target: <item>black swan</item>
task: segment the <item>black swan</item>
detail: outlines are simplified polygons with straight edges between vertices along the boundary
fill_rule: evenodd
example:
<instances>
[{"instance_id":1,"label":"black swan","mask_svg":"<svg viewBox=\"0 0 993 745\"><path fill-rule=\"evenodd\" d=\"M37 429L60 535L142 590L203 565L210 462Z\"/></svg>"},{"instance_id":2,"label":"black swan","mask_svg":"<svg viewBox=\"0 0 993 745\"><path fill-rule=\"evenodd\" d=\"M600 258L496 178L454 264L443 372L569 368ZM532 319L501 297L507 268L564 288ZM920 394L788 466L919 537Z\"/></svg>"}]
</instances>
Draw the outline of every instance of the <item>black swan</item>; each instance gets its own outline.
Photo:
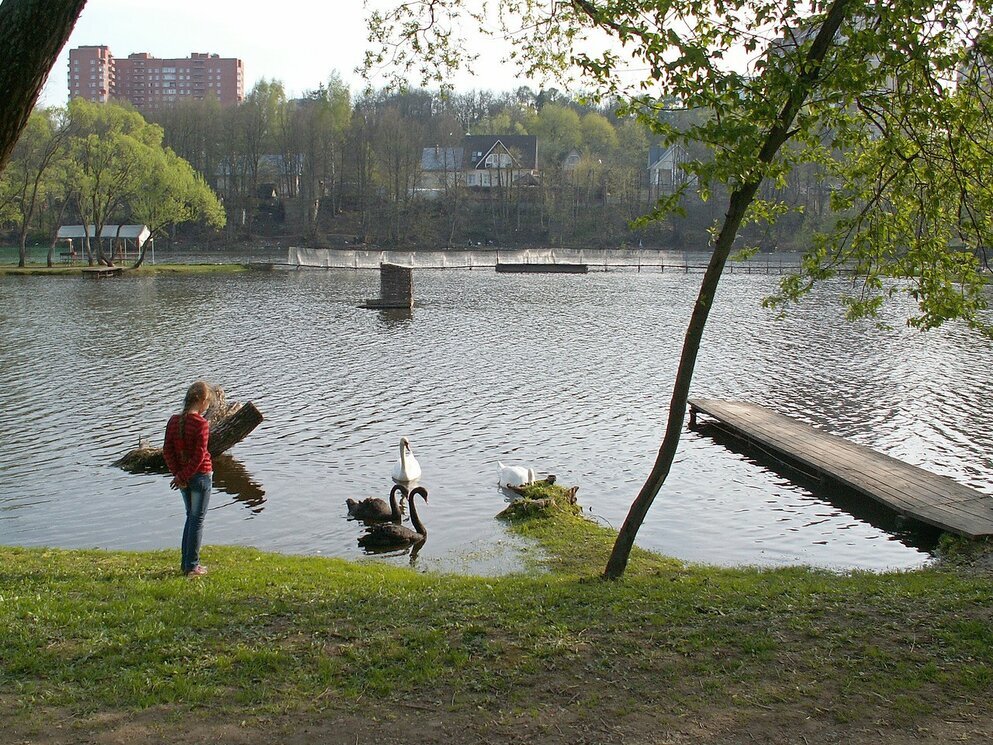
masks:
<instances>
[{"instance_id":1,"label":"black swan","mask_svg":"<svg viewBox=\"0 0 993 745\"><path fill-rule=\"evenodd\" d=\"M383 499L371 497L358 501L351 499L346 499L346 505L350 516L364 520L373 521L386 521L399 524L401 520L401 515L396 496L398 491L406 497L406 489L400 485L395 485L390 492L388 505Z\"/></svg>"},{"instance_id":2,"label":"black swan","mask_svg":"<svg viewBox=\"0 0 993 745\"><path fill-rule=\"evenodd\" d=\"M424 487L419 486L409 491L407 497L411 521L414 527L413 531L405 526L393 523L384 523L370 527L367 533L358 539L359 545L368 550L386 550L402 548L414 544L422 543L427 538L427 529L421 522L416 511L414 500L415 495L420 495L427 504L428 498L428 492Z\"/></svg>"}]
</instances>

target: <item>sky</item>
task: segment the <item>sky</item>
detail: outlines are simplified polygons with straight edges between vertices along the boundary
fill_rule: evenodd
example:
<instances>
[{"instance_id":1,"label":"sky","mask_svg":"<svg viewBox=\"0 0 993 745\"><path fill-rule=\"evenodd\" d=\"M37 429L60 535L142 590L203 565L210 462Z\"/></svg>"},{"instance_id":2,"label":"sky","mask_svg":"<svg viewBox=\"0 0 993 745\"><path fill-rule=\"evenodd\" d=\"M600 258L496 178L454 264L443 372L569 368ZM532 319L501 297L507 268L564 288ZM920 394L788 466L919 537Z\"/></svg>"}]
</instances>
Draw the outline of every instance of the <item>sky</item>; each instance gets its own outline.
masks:
<instances>
[{"instance_id":1,"label":"sky","mask_svg":"<svg viewBox=\"0 0 993 745\"><path fill-rule=\"evenodd\" d=\"M237 57L243 61L246 79L246 93L262 78L282 80L288 97L296 97L326 81L335 70L355 93L366 84L354 70L361 62L367 45L362 0L319 2L315 0L281 0L277 2L253 0L88 0L73 32L49 76L39 104L46 106L65 105L68 95L66 79L69 49L85 45L107 45L114 56L123 57L135 52L147 52L158 58L187 58L191 52L217 53L222 57ZM474 75L453 81L456 89L482 88L496 91L509 90L529 81L516 79L513 69L498 62L499 52L474 65Z\"/></svg>"}]
</instances>

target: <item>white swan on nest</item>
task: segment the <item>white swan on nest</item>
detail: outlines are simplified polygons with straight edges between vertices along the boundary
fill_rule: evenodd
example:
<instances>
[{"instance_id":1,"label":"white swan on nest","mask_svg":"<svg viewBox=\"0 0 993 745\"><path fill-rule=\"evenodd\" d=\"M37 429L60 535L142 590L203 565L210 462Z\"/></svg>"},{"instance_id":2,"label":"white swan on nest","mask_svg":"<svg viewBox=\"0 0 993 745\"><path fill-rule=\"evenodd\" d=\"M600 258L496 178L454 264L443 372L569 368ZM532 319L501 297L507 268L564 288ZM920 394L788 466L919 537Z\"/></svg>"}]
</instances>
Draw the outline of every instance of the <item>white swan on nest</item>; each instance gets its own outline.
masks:
<instances>
[{"instance_id":1,"label":"white swan on nest","mask_svg":"<svg viewBox=\"0 0 993 745\"><path fill-rule=\"evenodd\" d=\"M413 455L408 441L406 437L402 437L399 446L399 459L394 465L392 472L392 478L395 482L402 483L410 483L418 480L421 475L421 467Z\"/></svg>"},{"instance_id":2,"label":"white swan on nest","mask_svg":"<svg viewBox=\"0 0 993 745\"><path fill-rule=\"evenodd\" d=\"M536 475L534 469L517 466L507 466L498 461L498 477L500 486L504 487L517 486L523 486L532 483L536 480Z\"/></svg>"}]
</instances>

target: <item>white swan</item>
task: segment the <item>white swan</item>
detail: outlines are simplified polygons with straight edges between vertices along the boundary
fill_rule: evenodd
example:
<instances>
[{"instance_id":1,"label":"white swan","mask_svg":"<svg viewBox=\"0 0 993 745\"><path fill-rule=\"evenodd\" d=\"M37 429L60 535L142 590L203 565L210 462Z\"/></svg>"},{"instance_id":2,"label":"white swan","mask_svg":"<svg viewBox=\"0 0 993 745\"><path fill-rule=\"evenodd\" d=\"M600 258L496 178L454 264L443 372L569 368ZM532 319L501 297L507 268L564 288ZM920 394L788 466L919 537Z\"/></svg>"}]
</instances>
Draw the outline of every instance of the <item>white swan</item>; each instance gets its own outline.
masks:
<instances>
[{"instance_id":1,"label":"white swan","mask_svg":"<svg viewBox=\"0 0 993 745\"><path fill-rule=\"evenodd\" d=\"M406 437L402 437L399 446L399 459L394 465L392 472L392 478L395 482L402 483L409 483L417 481L421 475L421 467L412 453L410 447L409 442Z\"/></svg>"},{"instance_id":2,"label":"white swan","mask_svg":"<svg viewBox=\"0 0 993 745\"><path fill-rule=\"evenodd\" d=\"M532 483L536 480L536 475L534 469L517 466L506 466L501 462L498 461L498 477L500 486L504 487L511 486L522 486Z\"/></svg>"}]
</instances>

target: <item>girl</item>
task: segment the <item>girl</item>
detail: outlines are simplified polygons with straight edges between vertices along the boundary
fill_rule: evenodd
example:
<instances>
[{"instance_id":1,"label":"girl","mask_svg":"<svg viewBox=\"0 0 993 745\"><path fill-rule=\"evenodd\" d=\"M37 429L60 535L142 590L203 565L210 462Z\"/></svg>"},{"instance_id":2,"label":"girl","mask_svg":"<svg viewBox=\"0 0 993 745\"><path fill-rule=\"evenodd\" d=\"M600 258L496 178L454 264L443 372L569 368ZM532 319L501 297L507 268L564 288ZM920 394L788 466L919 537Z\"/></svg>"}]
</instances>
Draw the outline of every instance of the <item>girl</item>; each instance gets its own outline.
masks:
<instances>
[{"instance_id":1,"label":"girl","mask_svg":"<svg viewBox=\"0 0 993 745\"><path fill-rule=\"evenodd\" d=\"M169 487L181 490L186 510L186 518L181 547L181 566L184 574L191 577L198 577L207 573L207 567L199 563L199 559L203 522L208 505L212 482L212 460L207 448L209 433L209 424L202 414L209 408L212 395L210 386L206 382L196 381L187 391L182 414L172 415L167 424L163 452L166 463L173 477Z\"/></svg>"}]
</instances>

